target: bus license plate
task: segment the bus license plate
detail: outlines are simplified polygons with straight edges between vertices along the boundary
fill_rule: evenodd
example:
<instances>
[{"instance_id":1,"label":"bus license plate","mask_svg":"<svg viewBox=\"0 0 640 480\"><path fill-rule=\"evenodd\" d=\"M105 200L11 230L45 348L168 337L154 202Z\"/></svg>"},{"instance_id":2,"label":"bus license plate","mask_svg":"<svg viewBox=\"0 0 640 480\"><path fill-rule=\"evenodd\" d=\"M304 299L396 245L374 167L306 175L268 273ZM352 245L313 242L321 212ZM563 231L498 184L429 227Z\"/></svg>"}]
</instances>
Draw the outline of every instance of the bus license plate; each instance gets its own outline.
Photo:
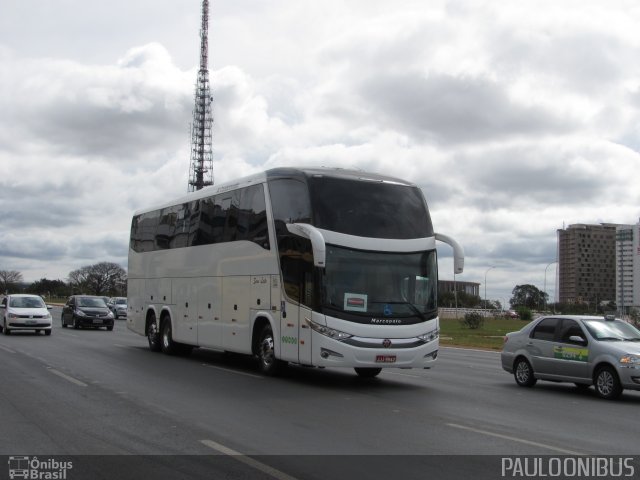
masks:
<instances>
[{"instance_id":1,"label":"bus license plate","mask_svg":"<svg viewBox=\"0 0 640 480\"><path fill-rule=\"evenodd\" d=\"M376 363L395 363L396 361L396 356L394 355L377 355L376 358Z\"/></svg>"}]
</instances>

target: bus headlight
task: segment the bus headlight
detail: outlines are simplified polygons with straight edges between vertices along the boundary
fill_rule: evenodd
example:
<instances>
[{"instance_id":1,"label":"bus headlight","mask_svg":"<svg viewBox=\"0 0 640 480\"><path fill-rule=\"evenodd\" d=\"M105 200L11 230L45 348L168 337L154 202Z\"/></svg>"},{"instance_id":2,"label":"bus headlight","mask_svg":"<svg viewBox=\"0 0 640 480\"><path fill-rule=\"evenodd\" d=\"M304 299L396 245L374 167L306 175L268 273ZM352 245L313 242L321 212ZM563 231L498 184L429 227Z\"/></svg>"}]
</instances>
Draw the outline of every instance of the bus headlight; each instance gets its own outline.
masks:
<instances>
[{"instance_id":1,"label":"bus headlight","mask_svg":"<svg viewBox=\"0 0 640 480\"><path fill-rule=\"evenodd\" d=\"M305 318L306 323L310 326L311 329L321 334L333 339L340 341L347 339L353 336L353 335L334 329L324 326L318 324L310 320Z\"/></svg>"},{"instance_id":2,"label":"bus headlight","mask_svg":"<svg viewBox=\"0 0 640 480\"><path fill-rule=\"evenodd\" d=\"M436 329L419 336L417 337L426 343L428 343L439 338L439 331L440 330Z\"/></svg>"}]
</instances>

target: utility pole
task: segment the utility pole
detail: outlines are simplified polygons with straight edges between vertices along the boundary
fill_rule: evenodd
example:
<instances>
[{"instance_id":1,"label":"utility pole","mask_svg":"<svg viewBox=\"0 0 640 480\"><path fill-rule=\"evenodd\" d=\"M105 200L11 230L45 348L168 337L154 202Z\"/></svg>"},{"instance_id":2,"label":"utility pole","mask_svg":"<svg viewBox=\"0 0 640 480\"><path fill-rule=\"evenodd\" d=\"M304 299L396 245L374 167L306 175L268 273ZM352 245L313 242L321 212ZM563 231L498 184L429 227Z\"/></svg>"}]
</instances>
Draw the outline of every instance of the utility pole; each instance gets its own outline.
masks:
<instances>
[{"instance_id":1,"label":"utility pole","mask_svg":"<svg viewBox=\"0 0 640 480\"><path fill-rule=\"evenodd\" d=\"M198 73L195 94L195 102L191 127L191 155L188 191L199 190L206 186L213 185L212 131L213 122L212 107L212 97L210 91L208 65L208 32L209 0L202 0L202 21L200 33L201 42L200 53L200 67Z\"/></svg>"}]
</instances>

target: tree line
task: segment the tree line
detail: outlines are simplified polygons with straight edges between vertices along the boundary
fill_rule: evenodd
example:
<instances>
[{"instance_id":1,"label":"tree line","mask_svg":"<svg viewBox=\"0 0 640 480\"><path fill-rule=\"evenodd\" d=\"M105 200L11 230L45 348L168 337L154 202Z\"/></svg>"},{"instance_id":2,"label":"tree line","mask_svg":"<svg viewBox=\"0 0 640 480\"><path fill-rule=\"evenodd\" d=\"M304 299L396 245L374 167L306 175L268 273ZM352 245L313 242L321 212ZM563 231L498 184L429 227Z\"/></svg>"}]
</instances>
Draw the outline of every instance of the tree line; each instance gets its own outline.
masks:
<instances>
[{"instance_id":1,"label":"tree line","mask_svg":"<svg viewBox=\"0 0 640 480\"><path fill-rule=\"evenodd\" d=\"M29 293L51 297L65 297L75 294L84 294L106 296L126 296L127 272L116 263L108 262L101 262L95 264L82 267L69 273L66 282L61 280L52 280L43 278L29 284L24 282L22 273L18 271L0 270L0 293Z\"/></svg>"}]
</instances>

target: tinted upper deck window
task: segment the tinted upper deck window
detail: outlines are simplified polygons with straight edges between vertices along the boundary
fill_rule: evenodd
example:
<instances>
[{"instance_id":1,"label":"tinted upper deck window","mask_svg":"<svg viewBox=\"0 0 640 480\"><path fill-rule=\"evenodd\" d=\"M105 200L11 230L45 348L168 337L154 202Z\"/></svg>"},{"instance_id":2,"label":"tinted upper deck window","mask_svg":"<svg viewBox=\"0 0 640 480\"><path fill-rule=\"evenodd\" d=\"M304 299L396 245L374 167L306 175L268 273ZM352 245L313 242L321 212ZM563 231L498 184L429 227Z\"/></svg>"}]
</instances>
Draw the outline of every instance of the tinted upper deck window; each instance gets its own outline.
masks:
<instances>
[{"instance_id":1,"label":"tinted upper deck window","mask_svg":"<svg viewBox=\"0 0 640 480\"><path fill-rule=\"evenodd\" d=\"M433 228L425 200L420 189L416 187L383 182L319 176L309 178L313 223L316 227L351 235L375 238L406 239L433 237Z\"/></svg>"}]
</instances>

